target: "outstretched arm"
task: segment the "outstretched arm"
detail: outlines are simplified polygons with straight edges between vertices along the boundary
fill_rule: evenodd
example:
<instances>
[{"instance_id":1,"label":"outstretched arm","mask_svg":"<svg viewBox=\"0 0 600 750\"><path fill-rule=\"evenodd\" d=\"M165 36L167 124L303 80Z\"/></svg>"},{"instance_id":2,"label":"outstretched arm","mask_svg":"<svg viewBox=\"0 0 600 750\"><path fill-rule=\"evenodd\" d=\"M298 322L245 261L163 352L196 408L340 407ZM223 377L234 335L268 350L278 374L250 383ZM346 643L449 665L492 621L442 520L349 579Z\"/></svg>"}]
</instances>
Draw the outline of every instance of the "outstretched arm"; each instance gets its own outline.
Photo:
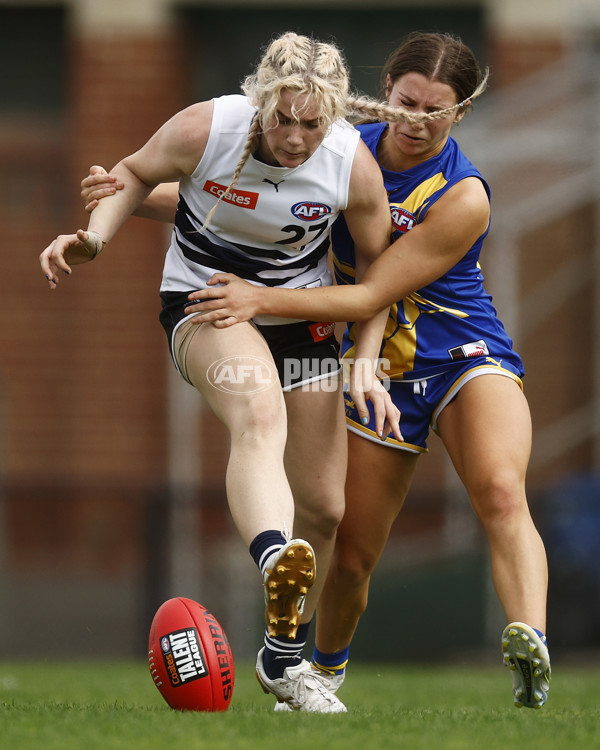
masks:
<instances>
[{"instance_id":1,"label":"outstretched arm","mask_svg":"<svg viewBox=\"0 0 600 750\"><path fill-rule=\"evenodd\" d=\"M68 275L72 273L71 266L94 260L136 207L150 192L152 188L136 176L122 161L112 171L123 183L123 190L102 202L90 218L87 231L80 229L72 235L60 235L40 254L40 265L51 289L55 289L58 283L60 270Z\"/></svg>"},{"instance_id":2,"label":"outstretched arm","mask_svg":"<svg viewBox=\"0 0 600 750\"><path fill-rule=\"evenodd\" d=\"M161 127L139 151L118 163L112 171L117 180L123 183L123 188L101 201L91 215L87 232L81 230L71 235L61 235L44 250L40 257L40 264L52 290L58 282L57 269L70 274L69 258L72 254L80 252L80 262L92 260L97 256L89 245L92 239L103 246L110 241L124 222L159 183L177 180L183 175L192 173L201 157L208 137L212 115L212 102L201 102L179 113Z\"/></svg>"},{"instance_id":3,"label":"outstretched arm","mask_svg":"<svg viewBox=\"0 0 600 750\"><path fill-rule=\"evenodd\" d=\"M233 275L219 273L212 276L210 288L192 293L189 298L195 302L189 309L189 313L199 313L194 322L212 322L223 327L259 314L270 314L283 317L308 318L312 316L335 321L365 321L387 307L441 277L461 259L478 238L486 231L489 221L489 201L479 178L470 177L461 181L445 194L429 211L424 221L399 238L369 266L361 282L353 285L291 290L249 286Z\"/></svg>"},{"instance_id":4,"label":"outstretched arm","mask_svg":"<svg viewBox=\"0 0 600 750\"><path fill-rule=\"evenodd\" d=\"M173 223L176 211L178 198L178 182L160 184L154 188L147 198L133 211L133 215L137 217L146 218L168 223ZM109 173L101 166L95 165L90 168L89 174L81 181L81 195L86 211L91 214L103 198L112 195L124 188L124 184L114 175Z\"/></svg>"},{"instance_id":5,"label":"outstretched arm","mask_svg":"<svg viewBox=\"0 0 600 750\"><path fill-rule=\"evenodd\" d=\"M97 231L107 243L127 217L134 212L158 184L178 181L182 176L193 173L203 153L209 133L213 106L212 102L201 102L178 113L160 128L140 150L122 160L111 172L125 187L101 202L90 216L89 229Z\"/></svg>"}]
</instances>

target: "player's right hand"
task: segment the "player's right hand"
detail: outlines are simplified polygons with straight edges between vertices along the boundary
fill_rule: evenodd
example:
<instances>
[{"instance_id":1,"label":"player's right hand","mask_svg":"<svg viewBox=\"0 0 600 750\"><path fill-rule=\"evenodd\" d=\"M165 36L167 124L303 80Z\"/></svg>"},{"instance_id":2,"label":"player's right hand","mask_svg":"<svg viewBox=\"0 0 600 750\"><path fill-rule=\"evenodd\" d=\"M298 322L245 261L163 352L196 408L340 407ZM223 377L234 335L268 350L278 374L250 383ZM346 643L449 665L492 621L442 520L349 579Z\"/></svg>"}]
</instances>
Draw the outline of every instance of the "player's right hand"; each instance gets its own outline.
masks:
<instances>
[{"instance_id":1,"label":"player's right hand","mask_svg":"<svg viewBox=\"0 0 600 750\"><path fill-rule=\"evenodd\" d=\"M400 424L401 413L393 402L389 393L375 373L376 363L367 358L361 358L353 362L350 371L349 384L349 394L355 405L363 425L369 425L371 418L367 405L367 401L371 401L373 407L374 421L370 428L375 429L377 436L383 440L391 433L400 443L404 441L401 431Z\"/></svg>"},{"instance_id":2,"label":"player's right hand","mask_svg":"<svg viewBox=\"0 0 600 750\"><path fill-rule=\"evenodd\" d=\"M60 235L42 252L39 258L42 271L49 283L50 289L55 289L58 283L59 271L69 274L72 272L71 265L81 264L93 260L102 249L104 243L100 235L93 231L80 230L76 234L66 235Z\"/></svg>"},{"instance_id":3,"label":"player's right hand","mask_svg":"<svg viewBox=\"0 0 600 750\"><path fill-rule=\"evenodd\" d=\"M260 306L261 296L261 289L231 273L215 273L207 282L207 288L190 293L185 309L192 323L197 324L208 322L212 323L216 328L225 328L237 323L250 320L262 311Z\"/></svg>"},{"instance_id":4,"label":"player's right hand","mask_svg":"<svg viewBox=\"0 0 600 750\"><path fill-rule=\"evenodd\" d=\"M86 211L90 213L97 207L99 200L107 196L115 194L117 190L123 189L124 184L115 177L107 172L102 166L95 165L90 168L89 175L84 178L81 183L81 196Z\"/></svg>"}]
</instances>

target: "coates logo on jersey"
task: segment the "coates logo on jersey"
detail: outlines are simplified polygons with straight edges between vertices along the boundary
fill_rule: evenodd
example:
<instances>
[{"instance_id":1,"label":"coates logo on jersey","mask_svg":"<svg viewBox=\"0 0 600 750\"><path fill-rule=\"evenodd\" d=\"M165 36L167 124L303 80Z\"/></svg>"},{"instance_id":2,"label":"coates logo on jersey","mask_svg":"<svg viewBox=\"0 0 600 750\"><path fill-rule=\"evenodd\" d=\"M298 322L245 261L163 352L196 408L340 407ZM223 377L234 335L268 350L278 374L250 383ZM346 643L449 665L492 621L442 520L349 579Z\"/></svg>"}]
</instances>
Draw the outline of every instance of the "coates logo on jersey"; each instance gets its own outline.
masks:
<instances>
[{"instance_id":1,"label":"coates logo on jersey","mask_svg":"<svg viewBox=\"0 0 600 750\"><path fill-rule=\"evenodd\" d=\"M402 233L406 233L416 224L416 220L413 214L412 214L405 209L397 205L390 204L391 216L393 227L398 231Z\"/></svg>"},{"instance_id":2,"label":"coates logo on jersey","mask_svg":"<svg viewBox=\"0 0 600 750\"><path fill-rule=\"evenodd\" d=\"M318 323L314 323L309 326L309 330L313 339L316 343L328 339L335 331L335 322L320 322Z\"/></svg>"},{"instance_id":3,"label":"coates logo on jersey","mask_svg":"<svg viewBox=\"0 0 600 750\"><path fill-rule=\"evenodd\" d=\"M244 208L255 210L259 195L258 193L241 190L237 188L228 189L227 186L221 185L208 179L203 186L203 190L218 198L220 198L225 202Z\"/></svg>"},{"instance_id":4,"label":"coates logo on jersey","mask_svg":"<svg viewBox=\"0 0 600 750\"><path fill-rule=\"evenodd\" d=\"M292 215L301 220L310 222L315 221L331 213L331 208L324 204L308 201L305 201L294 204L291 208Z\"/></svg>"}]
</instances>

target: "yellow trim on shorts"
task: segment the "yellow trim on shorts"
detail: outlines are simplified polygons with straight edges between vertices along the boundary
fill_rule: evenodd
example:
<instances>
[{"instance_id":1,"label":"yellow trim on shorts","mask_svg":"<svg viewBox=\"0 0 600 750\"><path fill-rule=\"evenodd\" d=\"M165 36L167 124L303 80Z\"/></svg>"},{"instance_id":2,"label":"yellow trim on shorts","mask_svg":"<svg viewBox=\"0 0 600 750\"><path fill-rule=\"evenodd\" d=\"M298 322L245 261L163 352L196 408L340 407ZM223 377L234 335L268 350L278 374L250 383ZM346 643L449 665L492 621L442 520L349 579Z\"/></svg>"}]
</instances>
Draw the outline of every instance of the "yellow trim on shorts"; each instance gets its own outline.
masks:
<instances>
[{"instance_id":1,"label":"yellow trim on shorts","mask_svg":"<svg viewBox=\"0 0 600 750\"><path fill-rule=\"evenodd\" d=\"M376 432L356 422L349 417L346 417L347 429L367 439L387 447L392 447L414 453L427 453L428 449L421 446L399 441L390 434L384 441L379 437Z\"/></svg>"}]
</instances>

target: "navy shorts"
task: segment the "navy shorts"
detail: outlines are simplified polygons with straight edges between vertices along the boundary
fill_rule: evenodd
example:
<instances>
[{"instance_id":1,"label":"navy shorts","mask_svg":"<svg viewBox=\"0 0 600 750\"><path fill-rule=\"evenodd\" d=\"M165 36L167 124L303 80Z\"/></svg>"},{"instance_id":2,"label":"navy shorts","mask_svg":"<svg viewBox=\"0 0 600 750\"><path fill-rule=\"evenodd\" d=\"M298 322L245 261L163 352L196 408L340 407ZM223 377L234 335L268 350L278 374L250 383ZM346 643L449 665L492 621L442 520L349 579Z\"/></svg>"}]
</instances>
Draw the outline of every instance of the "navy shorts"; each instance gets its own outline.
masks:
<instances>
[{"instance_id":1,"label":"navy shorts","mask_svg":"<svg viewBox=\"0 0 600 750\"><path fill-rule=\"evenodd\" d=\"M338 374L341 370L339 359L340 346L335 334L335 324L328 322L303 321L280 325L259 325L253 324L266 340L274 360L284 392ZM162 310L159 317L168 339L170 351L173 357L173 338L176 327L190 316L185 313L189 292L161 292Z\"/></svg>"},{"instance_id":2,"label":"navy shorts","mask_svg":"<svg viewBox=\"0 0 600 750\"><path fill-rule=\"evenodd\" d=\"M349 430L378 443L416 453L428 452L427 441L431 428L437 432L437 421L445 406L453 400L463 386L474 377L487 374L504 375L514 380L522 387L521 377L523 373L520 367L507 360L496 360L490 357L467 359L464 364L453 367L440 374L423 379L405 380L388 380L389 392L393 402L401 412L400 427L405 442L398 441L392 434L383 441L376 435L372 403L368 401L370 420L367 425L362 425L354 403L346 389L344 395L347 425Z\"/></svg>"}]
</instances>

